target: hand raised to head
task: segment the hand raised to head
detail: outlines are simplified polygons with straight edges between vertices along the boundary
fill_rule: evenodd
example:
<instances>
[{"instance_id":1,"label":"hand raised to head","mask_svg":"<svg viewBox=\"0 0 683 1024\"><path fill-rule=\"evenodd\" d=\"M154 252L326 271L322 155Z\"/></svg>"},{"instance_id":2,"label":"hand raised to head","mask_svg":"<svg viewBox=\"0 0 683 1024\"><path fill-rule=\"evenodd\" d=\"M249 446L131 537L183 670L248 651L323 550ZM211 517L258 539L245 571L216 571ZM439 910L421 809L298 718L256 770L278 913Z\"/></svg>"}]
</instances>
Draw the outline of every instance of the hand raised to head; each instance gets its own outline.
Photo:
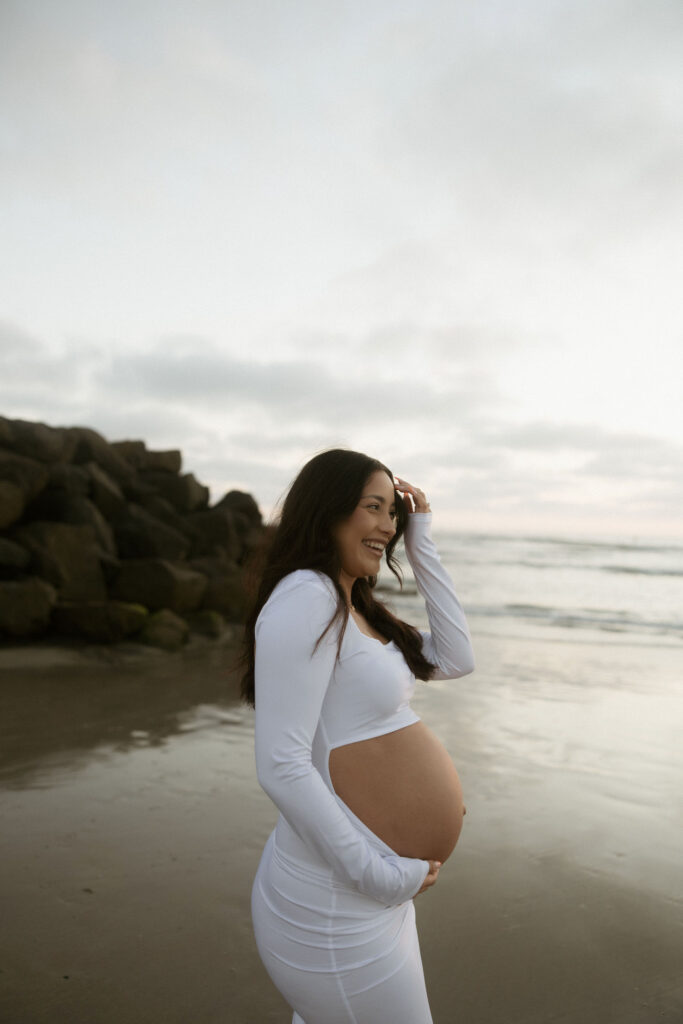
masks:
<instances>
[{"instance_id":1,"label":"hand raised to head","mask_svg":"<svg viewBox=\"0 0 683 1024\"><path fill-rule=\"evenodd\" d=\"M430 512L431 508L428 500L424 492L420 489L399 477L395 477L396 484L396 488L403 498L405 502L407 510L411 514L415 512L420 513Z\"/></svg>"}]
</instances>

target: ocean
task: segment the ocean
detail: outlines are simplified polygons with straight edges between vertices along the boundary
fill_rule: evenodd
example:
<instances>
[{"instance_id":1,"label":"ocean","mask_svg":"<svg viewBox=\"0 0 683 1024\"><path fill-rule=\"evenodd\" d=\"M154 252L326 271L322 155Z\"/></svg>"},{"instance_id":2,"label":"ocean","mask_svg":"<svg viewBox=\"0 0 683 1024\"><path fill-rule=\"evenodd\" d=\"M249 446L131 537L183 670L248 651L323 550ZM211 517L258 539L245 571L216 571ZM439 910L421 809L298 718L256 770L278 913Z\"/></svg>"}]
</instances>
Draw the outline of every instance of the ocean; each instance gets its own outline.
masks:
<instances>
[{"instance_id":1,"label":"ocean","mask_svg":"<svg viewBox=\"0 0 683 1024\"><path fill-rule=\"evenodd\" d=\"M468 615L480 635L502 636L506 634L559 642L602 642L666 645L683 650L683 545L630 544L582 540L440 533L434 536L442 561L452 575ZM427 628L422 604L408 570L402 595L385 569L380 583L390 589L398 607L407 609L404 617L417 620Z\"/></svg>"}]
</instances>

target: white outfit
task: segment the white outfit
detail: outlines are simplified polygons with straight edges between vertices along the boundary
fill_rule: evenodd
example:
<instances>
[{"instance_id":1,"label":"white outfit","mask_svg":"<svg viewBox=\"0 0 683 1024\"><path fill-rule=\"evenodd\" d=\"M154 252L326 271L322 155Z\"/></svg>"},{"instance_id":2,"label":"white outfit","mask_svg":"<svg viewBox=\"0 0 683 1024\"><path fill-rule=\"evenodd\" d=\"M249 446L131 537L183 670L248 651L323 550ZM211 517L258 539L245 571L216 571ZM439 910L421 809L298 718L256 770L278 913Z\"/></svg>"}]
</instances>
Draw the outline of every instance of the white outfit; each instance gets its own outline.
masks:
<instances>
[{"instance_id":1,"label":"white outfit","mask_svg":"<svg viewBox=\"0 0 683 1024\"><path fill-rule=\"evenodd\" d=\"M252 890L252 915L258 949L271 978L295 1011L292 1024L428 1024L432 1021L425 988L412 900L429 872L429 861L399 856L355 816L334 791L327 766L331 749L399 729L420 720L409 705L416 682L399 648L363 634L350 615L337 659L338 628L330 628L316 648L316 643L335 612L337 593L328 577L312 570L297 570L279 582L261 611L256 626L255 671L255 749L258 780L282 813L263 853ZM439 667L433 678L455 678L473 670L472 648L464 614L430 537L431 513L411 513L405 536L406 552L420 592L425 599L431 632L422 632L424 656Z\"/></svg>"}]
</instances>

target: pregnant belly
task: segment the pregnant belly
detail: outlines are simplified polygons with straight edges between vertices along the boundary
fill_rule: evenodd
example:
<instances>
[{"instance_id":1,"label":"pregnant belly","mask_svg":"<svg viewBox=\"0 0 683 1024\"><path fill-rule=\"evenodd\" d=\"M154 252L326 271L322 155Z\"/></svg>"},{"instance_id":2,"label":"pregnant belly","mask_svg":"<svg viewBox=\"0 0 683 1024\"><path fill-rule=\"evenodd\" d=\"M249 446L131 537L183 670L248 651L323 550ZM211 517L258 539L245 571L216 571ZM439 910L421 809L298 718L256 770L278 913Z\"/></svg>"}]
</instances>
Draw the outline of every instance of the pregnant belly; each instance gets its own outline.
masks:
<instances>
[{"instance_id":1,"label":"pregnant belly","mask_svg":"<svg viewBox=\"0 0 683 1024\"><path fill-rule=\"evenodd\" d=\"M329 754L329 773L335 792L364 824L400 855L445 861L453 851L461 831L463 815L462 791L456 770L443 744L422 721L384 735L335 748Z\"/></svg>"}]
</instances>

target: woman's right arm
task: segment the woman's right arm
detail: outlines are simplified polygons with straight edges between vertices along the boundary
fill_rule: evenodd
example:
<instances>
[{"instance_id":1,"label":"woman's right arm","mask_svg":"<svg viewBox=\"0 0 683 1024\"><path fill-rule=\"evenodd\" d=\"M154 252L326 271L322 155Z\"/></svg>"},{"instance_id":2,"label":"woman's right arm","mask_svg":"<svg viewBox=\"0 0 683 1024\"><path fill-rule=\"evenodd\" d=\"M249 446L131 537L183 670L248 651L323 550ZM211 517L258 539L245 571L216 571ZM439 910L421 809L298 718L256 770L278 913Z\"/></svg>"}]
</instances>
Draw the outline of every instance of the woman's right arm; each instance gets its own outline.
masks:
<instances>
[{"instance_id":1,"label":"woman's right arm","mask_svg":"<svg viewBox=\"0 0 683 1024\"><path fill-rule=\"evenodd\" d=\"M323 580L314 573L305 572L271 597L257 621L255 660L255 750L258 781L300 838L333 868L338 877L355 884L359 891L387 905L397 905L417 894L430 868L429 861L382 854L372 847L346 815L312 763L312 745L327 688L333 672L337 653L337 630L331 627L316 648L315 644L335 612L335 599Z\"/></svg>"}]
</instances>

